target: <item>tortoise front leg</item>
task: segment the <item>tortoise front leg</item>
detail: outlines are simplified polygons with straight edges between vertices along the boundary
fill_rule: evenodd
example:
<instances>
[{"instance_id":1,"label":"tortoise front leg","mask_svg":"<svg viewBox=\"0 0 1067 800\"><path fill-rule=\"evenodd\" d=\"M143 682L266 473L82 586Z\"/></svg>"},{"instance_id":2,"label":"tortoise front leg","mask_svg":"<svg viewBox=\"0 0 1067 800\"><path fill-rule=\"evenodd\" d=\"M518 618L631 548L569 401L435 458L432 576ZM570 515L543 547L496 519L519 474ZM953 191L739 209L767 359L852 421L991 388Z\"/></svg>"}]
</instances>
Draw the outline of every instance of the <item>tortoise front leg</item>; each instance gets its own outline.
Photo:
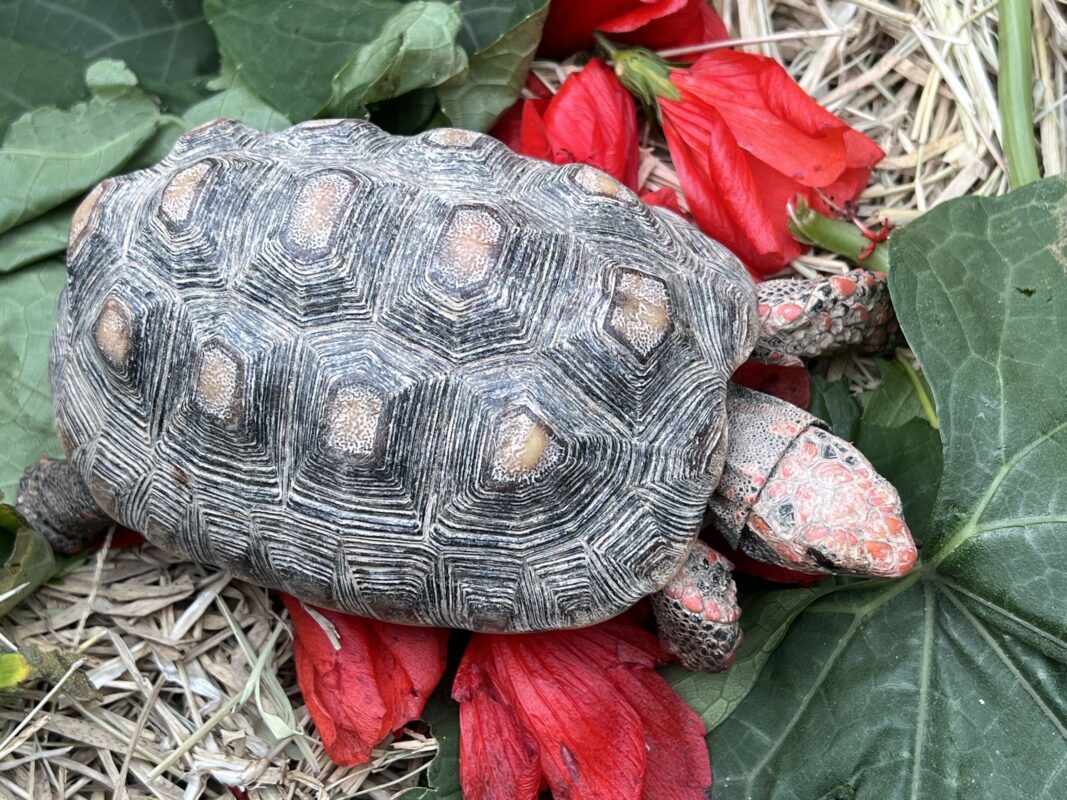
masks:
<instances>
[{"instance_id":1,"label":"tortoise front leg","mask_svg":"<svg viewBox=\"0 0 1067 800\"><path fill-rule=\"evenodd\" d=\"M801 359L849 348L872 354L889 353L896 346L899 330L892 308L885 274L863 270L854 270L843 275L807 280L780 279L766 281L757 285L758 311L762 327L751 358L768 363L798 365Z\"/></svg>"},{"instance_id":2,"label":"tortoise front leg","mask_svg":"<svg viewBox=\"0 0 1067 800\"><path fill-rule=\"evenodd\" d=\"M740 614L734 582L731 574L732 564L723 556L697 539L682 567L663 590L651 596L661 642L665 649L676 656L686 668L697 671L720 671L731 664L742 634L738 621Z\"/></svg>"},{"instance_id":3,"label":"tortoise front leg","mask_svg":"<svg viewBox=\"0 0 1067 800\"><path fill-rule=\"evenodd\" d=\"M112 522L95 501L74 467L67 460L44 457L27 469L20 482L16 502L16 511L27 526L45 536L55 551L69 553L85 549L96 534Z\"/></svg>"}]
</instances>

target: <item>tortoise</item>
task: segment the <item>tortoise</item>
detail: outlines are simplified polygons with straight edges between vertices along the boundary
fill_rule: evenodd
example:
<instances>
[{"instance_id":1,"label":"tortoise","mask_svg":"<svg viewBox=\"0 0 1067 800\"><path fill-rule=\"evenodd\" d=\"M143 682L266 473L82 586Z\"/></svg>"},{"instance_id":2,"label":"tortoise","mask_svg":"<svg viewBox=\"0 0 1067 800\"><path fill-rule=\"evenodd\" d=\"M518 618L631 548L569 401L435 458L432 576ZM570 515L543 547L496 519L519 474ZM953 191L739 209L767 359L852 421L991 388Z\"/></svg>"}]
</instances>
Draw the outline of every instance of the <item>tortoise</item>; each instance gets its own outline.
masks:
<instances>
[{"instance_id":1,"label":"tortoise","mask_svg":"<svg viewBox=\"0 0 1067 800\"><path fill-rule=\"evenodd\" d=\"M891 345L894 327L884 276L860 271L818 280L753 281L737 258L673 212L647 205L613 178L585 164L558 166L520 156L486 135L445 127L410 137L389 135L365 120L317 120L271 134L219 119L184 134L161 164L96 185L72 217L66 282L49 359L55 426L67 459L43 459L26 471L16 505L25 521L67 552L115 520L167 550L322 606L389 621L500 632L582 627L615 616L650 595L664 644L692 669L714 670L728 665L741 634L730 562L697 538L705 516L740 551L794 570L894 576L908 572L917 557L896 493L857 450L796 406L730 383L731 374L751 355L778 364L847 346L878 350Z\"/></svg>"}]
</instances>

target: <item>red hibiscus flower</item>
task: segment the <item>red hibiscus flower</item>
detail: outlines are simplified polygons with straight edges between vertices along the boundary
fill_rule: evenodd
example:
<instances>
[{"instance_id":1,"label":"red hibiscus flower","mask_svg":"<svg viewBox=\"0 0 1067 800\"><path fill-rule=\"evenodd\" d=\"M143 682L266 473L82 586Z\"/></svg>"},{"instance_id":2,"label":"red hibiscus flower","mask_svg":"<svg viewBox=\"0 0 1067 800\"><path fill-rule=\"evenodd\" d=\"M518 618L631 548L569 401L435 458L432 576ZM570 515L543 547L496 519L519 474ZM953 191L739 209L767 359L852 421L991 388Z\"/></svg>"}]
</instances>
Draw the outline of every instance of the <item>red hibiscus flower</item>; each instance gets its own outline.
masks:
<instances>
[{"instance_id":1,"label":"red hibiscus flower","mask_svg":"<svg viewBox=\"0 0 1067 800\"><path fill-rule=\"evenodd\" d=\"M568 76L555 96L550 99L537 98L522 100L507 112L491 133L519 153L561 164L583 162L607 172L632 189L636 189L639 154L637 146L636 111L633 99L609 68L600 59L592 59L583 69Z\"/></svg>"},{"instance_id":2,"label":"red hibiscus flower","mask_svg":"<svg viewBox=\"0 0 1067 800\"><path fill-rule=\"evenodd\" d=\"M799 255L803 246L788 233L788 205L802 194L815 209L830 213L826 200L838 206L857 197L866 185L873 165L885 155L873 141L818 105L775 61L758 55L721 50L702 56L691 68L671 70L669 77L678 97L674 99L659 93L659 107L668 146L692 215L703 230L730 248L757 274L771 274Z\"/></svg>"},{"instance_id":3,"label":"red hibiscus flower","mask_svg":"<svg viewBox=\"0 0 1067 800\"><path fill-rule=\"evenodd\" d=\"M616 619L588 629L504 636L473 634L453 683L453 697L460 702L460 777L466 800L536 800L543 777L555 796L602 800L703 800L712 781L703 723L652 668L668 659L653 635L634 623Z\"/></svg>"},{"instance_id":4,"label":"red hibiscus flower","mask_svg":"<svg viewBox=\"0 0 1067 800\"><path fill-rule=\"evenodd\" d=\"M369 761L373 747L391 733L420 716L427 699L439 681L445 667L448 630L398 625L322 609L308 610L296 598L281 595L290 614L294 632L294 658L302 694L330 759L345 767Z\"/></svg>"},{"instance_id":5,"label":"red hibiscus flower","mask_svg":"<svg viewBox=\"0 0 1067 800\"><path fill-rule=\"evenodd\" d=\"M593 45L593 31L610 34L613 40L655 49L690 45L727 39L725 24L705 0L566 0L553 0L543 32L539 53L548 57L563 58Z\"/></svg>"}]
</instances>

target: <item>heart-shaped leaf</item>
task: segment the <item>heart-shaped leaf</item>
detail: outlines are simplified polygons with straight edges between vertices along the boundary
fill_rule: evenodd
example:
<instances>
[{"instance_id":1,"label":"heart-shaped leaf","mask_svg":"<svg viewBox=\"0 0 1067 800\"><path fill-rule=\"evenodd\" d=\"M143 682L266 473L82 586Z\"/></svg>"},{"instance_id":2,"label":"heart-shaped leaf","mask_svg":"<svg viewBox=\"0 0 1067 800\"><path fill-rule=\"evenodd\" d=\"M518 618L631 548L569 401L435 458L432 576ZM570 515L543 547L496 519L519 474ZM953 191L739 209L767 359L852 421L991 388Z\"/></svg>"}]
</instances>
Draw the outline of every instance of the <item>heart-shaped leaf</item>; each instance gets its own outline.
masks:
<instances>
[{"instance_id":1,"label":"heart-shaped leaf","mask_svg":"<svg viewBox=\"0 0 1067 800\"><path fill-rule=\"evenodd\" d=\"M944 444L944 474L926 533L922 564L904 580L843 583L803 611L769 659L747 696L709 738L714 757L717 798L885 798L1062 797L1058 776L1067 766L1067 535L1067 295L1062 225L1067 208L1067 183L1050 178L1002 198L963 198L940 206L893 235L890 280L896 311L935 396ZM883 428L878 449L902 448L908 427L927 424L916 418L903 427ZM936 469L920 458L913 463L916 471ZM859 442L871 435L860 424Z\"/></svg>"}]
</instances>

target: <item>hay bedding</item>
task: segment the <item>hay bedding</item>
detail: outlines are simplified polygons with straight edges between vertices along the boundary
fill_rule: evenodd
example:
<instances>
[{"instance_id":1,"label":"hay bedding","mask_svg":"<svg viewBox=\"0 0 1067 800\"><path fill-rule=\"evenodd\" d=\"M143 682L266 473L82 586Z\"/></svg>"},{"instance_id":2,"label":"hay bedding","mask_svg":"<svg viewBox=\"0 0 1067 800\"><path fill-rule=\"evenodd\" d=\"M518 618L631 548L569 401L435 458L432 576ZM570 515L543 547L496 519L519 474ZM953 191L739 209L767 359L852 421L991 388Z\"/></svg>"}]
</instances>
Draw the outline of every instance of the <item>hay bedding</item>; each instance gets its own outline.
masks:
<instances>
[{"instance_id":1,"label":"hay bedding","mask_svg":"<svg viewBox=\"0 0 1067 800\"><path fill-rule=\"evenodd\" d=\"M286 617L268 591L188 563L175 562L154 546L117 550L106 546L36 593L0 623L4 646L63 648L70 654L47 665L52 677L17 695L0 697L0 799L59 800L240 798L276 800L365 797L386 800L415 785L437 749L434 739L417 725L377 749L372 763L351 770L334 766L324 755L298 694ZM725 0L724 17L748 49L778 58L805 89L838 115L879 142L887 153L857 207L866 222L903 224L942 201L968 193L994 195L1007 191L996 104L996 3L967 1L924 3ZM1035 1L1035 102L1044 175L1058 174L1064 161L1067 20L1055 0ZM641 173L650 188L677 185L665 145L645 128ZM875 381L870 361L842 357L828 364L829 378L844 375L860 386ZM844 271L847 263L832 254L814 251L792 264L801 274ZM573 67L539 60L533 69L554 90Z\"/></svg>"}]
</instances>

